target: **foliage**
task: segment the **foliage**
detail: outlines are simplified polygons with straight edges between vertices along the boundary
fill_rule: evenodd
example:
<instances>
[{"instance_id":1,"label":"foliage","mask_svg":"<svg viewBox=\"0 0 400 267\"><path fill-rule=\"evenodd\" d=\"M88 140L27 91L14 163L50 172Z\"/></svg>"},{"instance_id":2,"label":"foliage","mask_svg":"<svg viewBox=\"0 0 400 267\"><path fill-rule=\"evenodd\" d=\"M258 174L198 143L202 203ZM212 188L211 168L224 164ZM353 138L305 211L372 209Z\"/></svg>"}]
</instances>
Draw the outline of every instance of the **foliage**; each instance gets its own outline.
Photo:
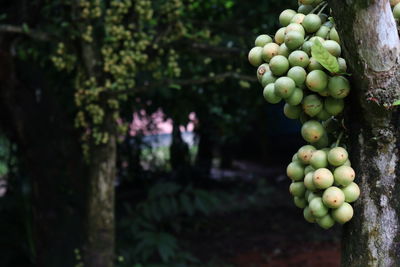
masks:
<instances>
[{"instance_id":1,"label":"foliage","mask_svg":"<svg viewBox=\"0 0 400 267\"><path fill-rule=\"evenodd\" d=\"M196 262L197 260L184 249L180 246L177 236L181 230L185 220L188 218L202 214L206 215L213 211L217 210L221 205L222 198L214 193L200 189L196 189L191 186L184 187L172 182L161 182L154 185L150 188L146 199L138 203L133 210L128 204L125 205L126 215L120 222L120 231L124 236L124 240L128 239L128 242L137 244L133 250L127 249L123 247L120 251L126 265L129 266L138 261L148 264L160 261L167 266L174 264L177 266L186 262Z\"/></svg>"}]
</instances>

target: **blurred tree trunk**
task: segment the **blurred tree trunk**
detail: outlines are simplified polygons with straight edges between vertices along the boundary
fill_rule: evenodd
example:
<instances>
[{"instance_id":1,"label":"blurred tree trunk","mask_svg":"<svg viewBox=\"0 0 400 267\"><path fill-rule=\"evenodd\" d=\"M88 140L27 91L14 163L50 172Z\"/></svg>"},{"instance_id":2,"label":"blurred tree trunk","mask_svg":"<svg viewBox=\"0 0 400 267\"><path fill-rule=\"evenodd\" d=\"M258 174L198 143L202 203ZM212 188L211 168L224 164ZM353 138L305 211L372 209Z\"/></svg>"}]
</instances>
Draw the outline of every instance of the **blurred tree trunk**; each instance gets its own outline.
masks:
<instances>
[{"instance_id":1,"label":"blurred tree trunk","mask_svg":"<svg viewBox=\"0 0 400 267\"><path fill-rule=\"evenodd\" d=\"M82 246L82 236L78 234L71 235L71 232L81 233L85 227L80 219L83 215L85 186L84 181L85 173L79 143L79 136L73 125L73 114L66 112L66 107L60 102L60 91L48 87L41 77L43 70L26 62L17 66L17 60L11 55L12 47L15 37L2 35L0 39L0 61L2 65L0 69L0 128L18 148L18 170L22 176L28 177L31 182L32 211L33 213L32 224L33 231L32 236L26 236L27 244L32 242L32 258L37 266L71 266L75 264L74 249ZM24 83L20 81L20 76L24 74Z\"/></svg>"},{"instance_id":2,"label":"blurred tree trunk","mask_svg":"<svg viewBox=\"0 0 400 267\"><path fill-rule=\"evenodd\" d=\"M173 124L172 141L170 148L170 160L172 168L176 173L179 173L188 169L190 160L189 159L189 149L187 143L183 140L179 122L177 120L173 120Z\"/></svg>"},{"instance_id":3,"label":"blurred tree trunk","mask_svg":"<svg viewBox=\"0 0 400 267\"><path fill-rule=\"evenodd\" d=\"M342 266L400 266L400 164L399 160L400 136L400 125L399 110L391 105L400 98L400 68L399 61L400 43L395 23L390 6L389 1L385 0L364 1L366 0L338 1L329 0L341 39L342 47L352 75L353 89L349 117L347 124L350 130L351 146L351 159L357 174L357 180L361 189L361 198L354 204L355 211L354 218L344 228L342 247Z\"/></svg>"},{"instance_id":4,"label":"blurred tree trunk","mask_svg":"<svg viewBox=\"0 0 400 267\"><path fill-rule=\"evenodd\" d=\"M202 175L207 176L209 176L211 171L213 156L213 149L214 143L208 132L202 129L201 128L198 132L199 143L198 144L198 152L197 152L195 165Z\"/></svg>"},{"instance_id":5,"label":"blurred tree trunk","mask_svg":"<svg viewBox=\"0 0 400 267\"><path fill-rule=\"evenodd\" d=\"M94 145L91 150L90 156L89 173L89 184L87 226L85 253L85 266L94 267L108 267L113 266L114 258L115 236L114 216L115 196L115 191L114 187L116 178L116 136L111 134L108 143L100 145ZM112 113L108 112L105 117L104 130L110 133L115 132L116 125Z\"/></svg>"},{"instance_id":6,"label":"blurred tree trunk","mask_svg":"<svg viewBox=\"0 0 400 267\"><path fill-rule=\"evenodd\" d=\"M86 241L84 255L84 264L88 267L109 267L114 266L115 240L115 218L114 214L115 208L115 190L114 186L116 178L116 158L117 148L116 144L117 136L117 126L115 118L115 113L108 107L107 100L107 96L103 96L98 104L104 112L104 116L102 124L99 128L100 132L108 134L108 139L105 144L95 144L93 139L90 144L89 159L89 189L87 203L87 222ZM82 62L82 67L87 78L93 78L97 81L101 81L105 78L100 65L101 59L100 46L95 42L87 42L82 39L80 43ZM82 22L77 25L82 33L86 31L85 25ZM78 11L79 7L75 6Z\"/></svg>"}]
</instances>

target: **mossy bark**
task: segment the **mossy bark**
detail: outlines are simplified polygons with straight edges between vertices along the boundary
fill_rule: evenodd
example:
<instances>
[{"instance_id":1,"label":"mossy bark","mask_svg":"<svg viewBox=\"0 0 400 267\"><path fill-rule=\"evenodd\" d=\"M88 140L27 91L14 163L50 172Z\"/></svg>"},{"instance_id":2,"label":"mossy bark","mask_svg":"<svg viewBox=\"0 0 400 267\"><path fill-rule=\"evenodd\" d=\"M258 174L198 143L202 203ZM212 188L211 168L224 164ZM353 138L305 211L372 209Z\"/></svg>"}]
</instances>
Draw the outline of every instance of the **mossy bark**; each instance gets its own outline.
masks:
<instances>
[{"instance_id":1,"label":"mossy bark","mask_svg":"<svg viewBox=\"0 0 400 267\"><path fill-rule=\"evenodd\" d=\"M342 266L400 266L400 183L398 179L400 175L399 159L400 135L400 118L398 108L392 106L395 100L400 99L400 75L399 60L400 42L389 1L385 0L353 0L339 1L329 0L341 39L341 44L344 51L344 55L350 68L353 92L347 104L348 108L348 119L346 123L348 127L350 136L350 154L352 163L357 175L356 181L361 187L361 197L354 205L355 212L353 220L344 226L342 246Z\"/></svg>"},{"instance_id":2,"label":"mossy bark","mask_svg":"<svg viewBox=\"0 0 400 267\"><path fill-rule=\"evenodd\" d=\"M88 206L87 215L87 225L85 253L85 266L92 267L109 267L114 266L115 232L114 217L115 195L114 187L116 176L116 155L117 151L115 135L111 134L107 143L100 145L93 145L90 155L89 178ZM111 112L105 115L104 129L109 133L115 132L115 123Z\"/></svg>"}]
</instances>

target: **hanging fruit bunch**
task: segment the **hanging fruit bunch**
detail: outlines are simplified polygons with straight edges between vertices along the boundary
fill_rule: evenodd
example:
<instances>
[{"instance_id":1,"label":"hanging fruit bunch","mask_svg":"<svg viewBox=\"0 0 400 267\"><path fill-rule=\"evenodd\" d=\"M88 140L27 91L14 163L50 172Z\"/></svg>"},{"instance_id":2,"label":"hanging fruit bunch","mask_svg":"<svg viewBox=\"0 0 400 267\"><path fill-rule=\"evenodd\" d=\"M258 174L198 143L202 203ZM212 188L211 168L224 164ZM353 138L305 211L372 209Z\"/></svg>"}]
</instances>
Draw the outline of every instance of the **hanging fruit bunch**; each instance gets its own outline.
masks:
<instances>
[{"instance_id":1,"label":"hanging fruit bunch","mask_svg":"<svg viewBox=\"0 0 400 267\"><path fill-rule=\"evenodd\" d=\"M257 77L264 89L262 94L268 103L275 104L285 100L283 112L290 119L298 119L302 122L301 135L308 144L301 147L293 157L291 162L287 167L287 175L292 181L289 190L294 198L294 202L297 207L302 208L305 220L311 223L315 222L324 229L330 228L336 223L343 224L349 221L353 216L353 209L350 203L356 201L360 194L360 189L354 181L356 174L352 167L344 144L345 132L342 115L345 105L344 99L349 95L351 89L348 79L346 60L341 57L342 52L338 33L333 18L324 12L329 9L326 1L318 0L300 0L297 11L290 9L284 10L279 17L281 27L273 37L263 33L255 41L255 47L250 50L248 57L251 64L257 68Z\"/></svg>"}]
</instances>

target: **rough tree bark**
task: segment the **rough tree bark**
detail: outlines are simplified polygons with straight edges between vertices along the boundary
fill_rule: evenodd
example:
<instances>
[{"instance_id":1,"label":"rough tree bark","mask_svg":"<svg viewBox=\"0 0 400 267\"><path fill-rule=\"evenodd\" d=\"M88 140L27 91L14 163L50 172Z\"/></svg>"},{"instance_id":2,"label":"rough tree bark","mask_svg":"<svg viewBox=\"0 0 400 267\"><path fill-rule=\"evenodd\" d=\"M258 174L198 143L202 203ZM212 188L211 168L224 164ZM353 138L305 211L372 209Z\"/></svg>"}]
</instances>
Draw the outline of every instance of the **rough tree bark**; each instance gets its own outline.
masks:
<instances>
[{"instance_id":1,"label":"rough tree bark","mask_svg":"<svg viewBox=\"0 0 400 267\"><path fill-rule=\"evenodd\" d=\"M115 218L114 214L115 208L115 190L114 185L116 177L116 161L117 147L116 142L117 138L116 123L113 112L107 105L106 97L102 97L100 104L105 113L103 122L100 128L101 132L107 133L109 137L106 144L91 144L90 151L89 168L89 183L87 205L87 222L86 241L84 250L84 264L88 267L110 267L114 266L115 239ZM94 78L98 81L102 81L104 77L99 64L101 62L100 51L100 46L95 42L87 42L81 39L81 55L85 71L88 77ZM85 32L83 24L79 24L81 32Z\"/></svg>"},{"instance_id":2,"label":"rough tree bark","mask_svg":"<svg viewBox=\"0 0 400 267\"><path fill-rule=\"evenodd\" d=\"M116 155L117 151L115 135L110 135L108 142L103 145L94 145L91 150L89 172L89 184L87 226L87 237L85 249L85 266L94 267L108 267L113 266L114 258L115 237L114 212L115 193L114 186L116 175ZM112 133L115 132L115 121L111 113L106 113L104 130Z\"/></svg>"},{"instance_id":3,"label":"rough tree bark","mask_svg":"<svg viewBox=\"0 0 400 267\"><path fill-rule=\"evenodd\" d=\"M341 39L342 47L352 75L353 92L349 104L349 119L346 123L349 127L351 148L351 159L357 174L357 180L361 189L361 197L354 205L355 215L352 221L345 225L342 244L342 266L400 266L400 180L399 150L400 142L400 122L398 108L391 107L394 101L400 99L400 68L399 61L400 43L396 26L388 0L353 0L339 1L329 0Z\"/></svg>"}]
</instances>

